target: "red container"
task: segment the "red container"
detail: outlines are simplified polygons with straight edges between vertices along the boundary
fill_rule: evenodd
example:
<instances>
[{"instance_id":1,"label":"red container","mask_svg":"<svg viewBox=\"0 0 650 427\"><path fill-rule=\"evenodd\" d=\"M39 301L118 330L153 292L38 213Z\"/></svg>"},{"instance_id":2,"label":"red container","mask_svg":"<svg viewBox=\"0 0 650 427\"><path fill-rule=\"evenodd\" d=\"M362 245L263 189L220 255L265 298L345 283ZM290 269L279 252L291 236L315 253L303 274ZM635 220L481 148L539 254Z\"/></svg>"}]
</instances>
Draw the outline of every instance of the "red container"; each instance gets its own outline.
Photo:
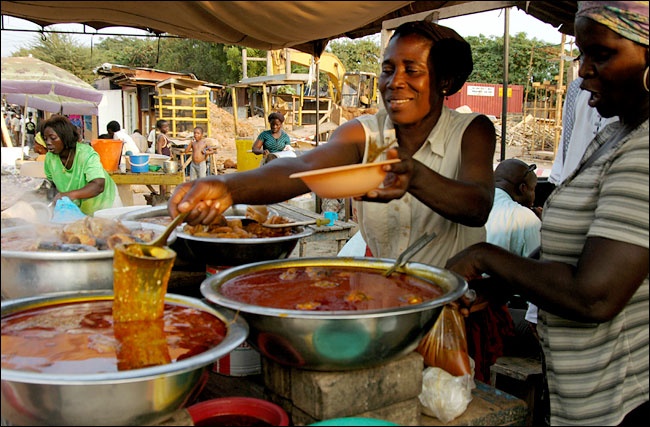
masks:
<instances>
[{"instance_id":1,"label":"red container","mask_svg":"<svg viewBox=\"0 0 650 427\"><path fill-rule=\"evenodd\" d=\"M260 399L245 397L230 397L209 400L197 403L187 408L195 426L258 426L262 425L279 426L289 426L289 418L286 412L279 406L271 402Z\"/></svg>"},{"instance_id":2,"label":"red container","mask_svg":"<svg viewBox=\"0 0 650 427\"><path fill-rule=\"evenodd\" d=\"M449 108L454 109L466 105L474 112L490 115L500 118L502 115L503 93L503 89L502 85L495 84L466 82L458 92L446 98L444 104ZM507 113L519 114L523 112L523 102L524 86L518 85L508 85L507 89L508 95L508 104Z\"/></svg>"}]
</instances>

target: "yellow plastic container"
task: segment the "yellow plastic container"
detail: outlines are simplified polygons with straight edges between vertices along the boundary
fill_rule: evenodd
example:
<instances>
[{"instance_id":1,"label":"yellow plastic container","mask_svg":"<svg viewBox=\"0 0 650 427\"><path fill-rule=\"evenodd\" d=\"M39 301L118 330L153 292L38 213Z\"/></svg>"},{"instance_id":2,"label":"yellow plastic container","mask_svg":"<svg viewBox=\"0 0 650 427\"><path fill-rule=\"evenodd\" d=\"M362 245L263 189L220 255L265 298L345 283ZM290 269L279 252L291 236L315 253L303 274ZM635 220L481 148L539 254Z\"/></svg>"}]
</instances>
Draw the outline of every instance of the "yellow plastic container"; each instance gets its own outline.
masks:
<instances>
[{"instance_id":1,"label":"yellow plastic container","mask_svg":"<svg viewBox=\"0 0 650 427\"><path fill-rule=\"evenodd\" d=\"M236 138L237 160L237 171L243 171L250 170L259 167L263 157L262 155L257 155L252 152L253 138Z\"/></svg>"}]
</instances>

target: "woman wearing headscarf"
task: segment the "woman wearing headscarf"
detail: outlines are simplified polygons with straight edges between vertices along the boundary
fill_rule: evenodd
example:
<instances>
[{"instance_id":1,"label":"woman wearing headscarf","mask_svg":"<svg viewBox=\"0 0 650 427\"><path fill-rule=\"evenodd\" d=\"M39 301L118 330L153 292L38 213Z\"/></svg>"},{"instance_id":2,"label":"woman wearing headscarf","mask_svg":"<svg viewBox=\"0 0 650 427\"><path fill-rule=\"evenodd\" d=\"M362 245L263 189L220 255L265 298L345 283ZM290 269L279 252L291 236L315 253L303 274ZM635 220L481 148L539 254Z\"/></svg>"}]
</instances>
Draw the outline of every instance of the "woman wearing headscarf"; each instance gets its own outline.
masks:
<instances>
[{"instance_id":1,"label":"woman wearing headscarf","mask_svg":"<svg viewBox=\"0 0 650 427\"><path fill-rule=\"evenodd\" d=\"M450 259L446 266L470 280L477 279L474 285L483 294L516 292L539 307L538 331L543 349L549 397L551 425L637 425L647 422L649 415L649 204L649 163L648 106L649 94L648 1L599 1L595 2L579 2L575 20L576 44L580 50L579 76L583 78L582 88L592 93L588 104L604 117L619 116L619 122L610 124L598 133L589 145L578 167L548 198L543 209L540 258L536 260L519 257L488 243L473 245ZM485 273L491 278L479 280Z\"/></svg>"},{"instance_id":2,"label":"woman wearing headscarf","mask_svg":"<svg viewBox=\"0 0 650 427\"><path fill-rule=\"evenodd\" d=\"M327 142L294 158L278 158L263 167L240 173L208 177L179 185L169 202L170 213L175 216L180 212L190 212L186 220L191 224L209 224L233 203L263 204L280 202L311 191L301 180L288 178L292 173L371 161L374 147L391 146L389 150L381 153L377 159L398 158L402 161L384 167L389 172L383 186L355 199L358 223L373 256L394 258L426 232L435 232L437 237L413 257L414 261L441 266L453 254L471 244L485 239L485 223L491 208L494 193L493 170L492 164L495 146L495 128L486 116L478 114L462 114L443 106L444 98L460 90L473 68L470 45L452 29L428 22L411 22L397 27L385 50L379 84L385 109L374 115L358 117L343 124L335 130Z\"/></svg>"}]
</instances>

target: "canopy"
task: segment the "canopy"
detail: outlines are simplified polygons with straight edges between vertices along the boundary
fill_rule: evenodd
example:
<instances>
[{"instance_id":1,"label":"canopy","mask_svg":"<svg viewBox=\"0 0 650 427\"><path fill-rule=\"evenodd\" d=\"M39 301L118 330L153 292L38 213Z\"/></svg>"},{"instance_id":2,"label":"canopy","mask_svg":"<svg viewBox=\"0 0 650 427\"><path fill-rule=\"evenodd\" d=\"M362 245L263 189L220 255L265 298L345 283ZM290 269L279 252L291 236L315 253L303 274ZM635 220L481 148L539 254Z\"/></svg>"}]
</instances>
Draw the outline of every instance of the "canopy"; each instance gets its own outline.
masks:
<instances>
[{"instance_id":1,"label":"canopy","mask_svg":"<svg viewBox=\"0 0 650 427\"><path fill-rule=\"evenodd\" d=\"M32 57L8 57L2 58L0 88L1 94L24 94L57 95L95 103L100 103L104 94L69 72L51 64Z\"/></svg>"},{"instance_id":2,"label":"canopy","mask_svg":"<svg viewBox=\"0 0 650 427\"><path fill-rule=\"evenodd\" d=\"M36 109L54 113L69 115L98 115L98 104L93 102L52 94L45 95L31 94L14 94L10 93L4 95L8 103L31 107Z\"/></svg>"},{"instance_id":3,"label":"canopy","mask_svg":"<svg viewBox=\"0 0 650 427\"><path fill-rule=\"evenodd\" d=\"M515 6L542 21L550 24L567 34L572 34L572 25L577 6L577 1L275 1L271 2L245 1L9 1L2 0L2 14L29 20L43 27L61 23L80 23L96 29L117 26L140 28L156 34L168 34L194 39L226 44L233 44L268 50L290 47L318 56L323 52L329 40L342 37L356 38L380 32L384 21L434 10L440 19L484 11Z\"/></svg>"}]
</instances>

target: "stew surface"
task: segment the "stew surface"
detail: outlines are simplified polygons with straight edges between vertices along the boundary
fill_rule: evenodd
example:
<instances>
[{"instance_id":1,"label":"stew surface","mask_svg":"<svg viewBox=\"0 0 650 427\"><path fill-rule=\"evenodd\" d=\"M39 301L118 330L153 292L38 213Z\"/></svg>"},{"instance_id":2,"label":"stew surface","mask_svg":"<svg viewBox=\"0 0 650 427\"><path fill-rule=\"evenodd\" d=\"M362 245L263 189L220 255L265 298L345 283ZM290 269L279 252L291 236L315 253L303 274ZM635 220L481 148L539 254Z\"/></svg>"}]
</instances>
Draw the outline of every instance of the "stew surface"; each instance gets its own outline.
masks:
<instances>
[{"instance_id":1,"label":"stew surface","mask_svg":"<svg viewBox=\"0 0 650 427\"><path fill-rule=\"evenodd\" d=\"M97 300L85 302L74 302L32 309L4 317L1 321L2 368L34 372L84 374L112 372L174 362L203 352L219 344L227 335L227 327L220 319L209 313L190 307L166 303L163 319L157 322L134 321L130 322L112 322L112 301Z\"/></svg>"},{"instance_id":2,"label":"stew surface","mask_svg":"<svg viewBox=\"0 0 650 427\"><path fill-rule=\"evenodd\" d=\"M256 271L230 279L221 285L221 293L228 298L249 304L282 309L324 311L345 310L372 310L406 306L437 298L444 294L443 290L439 285L401 273L394 273L389 277L385 277L375 269L366 269L355 267L328 267L293 267Z\"/></svg>"}]
</instances>

